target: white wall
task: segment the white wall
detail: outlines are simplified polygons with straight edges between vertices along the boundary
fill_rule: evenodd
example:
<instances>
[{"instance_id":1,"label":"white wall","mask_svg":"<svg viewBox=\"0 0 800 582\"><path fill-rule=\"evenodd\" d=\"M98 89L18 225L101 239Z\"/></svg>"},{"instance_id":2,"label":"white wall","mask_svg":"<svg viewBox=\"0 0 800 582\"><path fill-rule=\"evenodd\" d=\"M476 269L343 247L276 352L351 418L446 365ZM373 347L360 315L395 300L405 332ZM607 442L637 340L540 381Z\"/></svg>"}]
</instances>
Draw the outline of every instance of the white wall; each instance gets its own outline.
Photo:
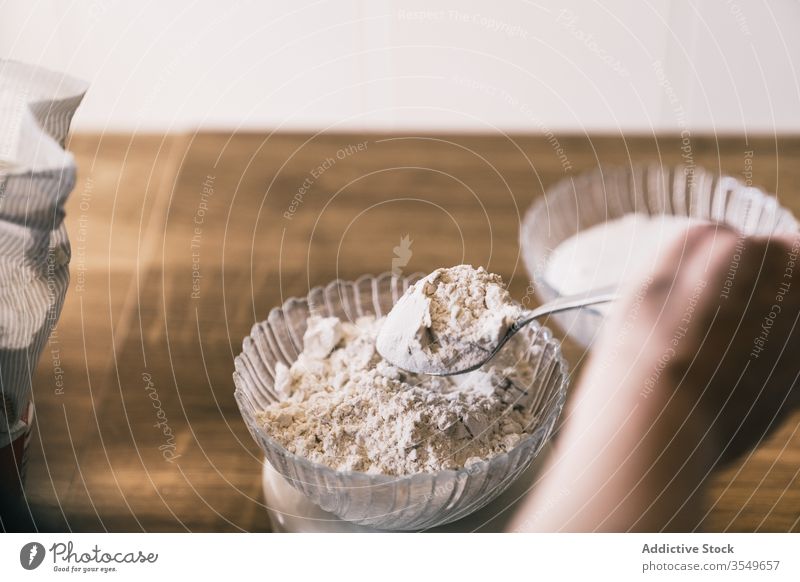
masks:
<instances>
[{"instance_id":1,"label":"white wall","mask_svg":"<svg viewBox=\"0 0 800 582\"><path fill-rule=\"evenodd\" d=\"M704 0L510 1L447 0L434 3L417 0L275 0L269 1L199 0L194 2L99 0L8 0L0 5L0 55L63 70L92 81L92 87L74 123L77 130L163 130L195 127L389 129L537 130L543 127L559 130L679 130L685 127L705 131L794 132L800 131L800 3L793 0Z\"/></svg>"}]
</instances>

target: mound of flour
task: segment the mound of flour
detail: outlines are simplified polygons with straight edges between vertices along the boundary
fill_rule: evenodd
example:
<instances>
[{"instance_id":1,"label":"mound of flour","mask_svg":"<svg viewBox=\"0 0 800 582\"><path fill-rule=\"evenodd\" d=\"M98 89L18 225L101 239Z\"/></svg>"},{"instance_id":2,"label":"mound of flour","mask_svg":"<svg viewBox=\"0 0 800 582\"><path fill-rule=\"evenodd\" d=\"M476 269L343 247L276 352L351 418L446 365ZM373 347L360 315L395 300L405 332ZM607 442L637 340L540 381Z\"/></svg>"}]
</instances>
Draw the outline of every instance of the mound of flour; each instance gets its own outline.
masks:
<instances>
[{"instance_id":1,"label":"mound of flour","mask_svg":"<svg viewBox=\"0 0 800 582\"><path fill-rule=\"evenodd\" d=\"M617 286L628 280L636 280L653 271L671 244L682 237L690 227L706 223L704 220L682 216L662 215L649 216L641 213L632 213L588 228L565 240L557 246L550 257L544 274L547 282L562 295L580 294L593 289ZM608 305L593 308L605 311Z\"/></svg>"},{"instance_id":2,"label":"mound of flour","mask_svg":"<svg viewBox=\"0 0 800 582\"><path fill-rule=\"evenodd\" d=\"M377 349L381 355L400 368L419 373L444 373L467 369L484 360L492 351L509 329L520 317L522 310L510 297L499 275L488 273L483 267L475 268L469 265L460 265L455 267L438 269L419 281L407 290L390 312L378 338Z\"/></svg>"},{"instance_id":3,"label":"mound of flour","mask_svg":"<svg viewBox=\"0 0 800 582\"><path fill-rule=\"evenodd\" d=\"M311 317L308 322L303 351L290 367L278 365L275 386L283 400L266 408L258 418L266 431L290 452L338 470L397 475L461 468L510 450L536 421L531 411L533 371L525 356L529 347L522 341L512 341L490 365L469 374L450 377L419 376L407 373L388 363L376 351L374 343L384 320L366 316L353 323L333 318Z\"/></svg>"}]
</instances>

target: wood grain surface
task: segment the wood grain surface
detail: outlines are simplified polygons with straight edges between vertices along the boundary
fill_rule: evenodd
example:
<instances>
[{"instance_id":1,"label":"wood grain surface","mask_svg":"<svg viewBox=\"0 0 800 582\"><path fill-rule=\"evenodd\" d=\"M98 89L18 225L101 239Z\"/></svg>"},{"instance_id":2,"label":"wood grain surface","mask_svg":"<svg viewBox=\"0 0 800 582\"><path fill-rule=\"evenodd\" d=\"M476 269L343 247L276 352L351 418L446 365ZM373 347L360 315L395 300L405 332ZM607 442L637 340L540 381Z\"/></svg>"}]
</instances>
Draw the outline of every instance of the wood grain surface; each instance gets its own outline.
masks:
<instances>
[{"instance_id":1,"label":"wood grain surface","mask_svg":"<svg viewBox=\"0 0 800 582\"><path fill-rule=\"evenodd\" d=\"M58 327L36 370L35 389L38 423L29 461L27 495L41 528L81 531L261 531L270 529L260 489L260 457L241 420L233 398L232 362L251 326L287 298L332 280L391 270L396 247L406 235L413 241L403 270L410 273L463 262L481 264L505 277L515 298L530 297L529 280L519 255L518 230L521 214L556 181L600 164L652 160L670 164L686 161L680 137L548 136L239 134L204 133L192 135L75 135L68 143L80 166L78 183L69 204L67 221L73 245L72 282ZM795 416L748 457L715 475L705 526L712 531L800 531L800 416ZM752 182L778 194L780 201L800 216L800 138L692 137L691 161L712 171L740 175L752 169ZM564 348L575 369L585 354L568 342ZM64 390L55 385L61 373Z\"/></svg>"}]
</instances>

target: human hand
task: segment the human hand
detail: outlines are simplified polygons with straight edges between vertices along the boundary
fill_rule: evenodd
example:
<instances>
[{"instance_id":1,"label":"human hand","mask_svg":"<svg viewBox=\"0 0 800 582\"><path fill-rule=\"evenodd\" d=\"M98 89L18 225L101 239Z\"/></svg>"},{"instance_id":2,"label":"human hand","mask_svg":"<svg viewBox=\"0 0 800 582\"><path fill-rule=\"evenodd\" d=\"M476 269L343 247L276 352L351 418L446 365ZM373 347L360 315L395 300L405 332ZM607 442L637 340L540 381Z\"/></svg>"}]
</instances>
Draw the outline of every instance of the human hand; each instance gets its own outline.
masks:
<instances>
[{"instance_id":1,"label":"human hand","mask_svg":"<svg viewBox=\"0 0 800 582\"><path fill-rule=\"evenodd\" d=\"M729 229L713 225L694 227L672 247L643 287L629 290L620 307L609 320L606 335L619 337L624 325L628 332L615 352L632 356L629 373L638 379L644 399L658 391L667 393L671 401L682 402L688 413L699 414L709 426L711 439L716 443L718 460L727 461L757 444L800 400L800 324L800 236L783 238L745 237ZM611 342L600 343L602 349Z\"/></svg>"}]
</instances>

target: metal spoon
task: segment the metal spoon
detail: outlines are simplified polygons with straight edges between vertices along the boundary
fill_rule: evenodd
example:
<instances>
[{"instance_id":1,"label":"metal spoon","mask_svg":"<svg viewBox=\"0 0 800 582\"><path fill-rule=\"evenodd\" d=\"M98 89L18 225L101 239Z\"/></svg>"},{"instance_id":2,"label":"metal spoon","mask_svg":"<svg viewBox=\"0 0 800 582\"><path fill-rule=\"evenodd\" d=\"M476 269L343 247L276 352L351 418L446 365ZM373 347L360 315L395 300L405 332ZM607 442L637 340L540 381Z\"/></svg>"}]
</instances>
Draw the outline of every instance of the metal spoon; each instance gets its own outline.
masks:
<instances>
[{"instance_id":1,"label":"metal spoon","mask_svg":"<svg viewBox=\"0 0 800 582\"><path fill-rule=\"evenodd\" d=\"M561 312L614 301L618 296L617 287L605 287L579 294L557 298L535 309L523 312L519 319L512 325L496 345L482 345L472 342L466 343L456 338L438 337L435 343L442 345L448 344L456 347L454 356L446 361L432 361L428 359L415 359L409 368L409 362L394 362L391 353L385 349L381 349L382 343L379 336L378 350L382 357L397 367L412 373L439 376L447 376L466 373L478 369L494 357L513 336L531 322L542 317Z\"/></svg>"}]
</instances>

